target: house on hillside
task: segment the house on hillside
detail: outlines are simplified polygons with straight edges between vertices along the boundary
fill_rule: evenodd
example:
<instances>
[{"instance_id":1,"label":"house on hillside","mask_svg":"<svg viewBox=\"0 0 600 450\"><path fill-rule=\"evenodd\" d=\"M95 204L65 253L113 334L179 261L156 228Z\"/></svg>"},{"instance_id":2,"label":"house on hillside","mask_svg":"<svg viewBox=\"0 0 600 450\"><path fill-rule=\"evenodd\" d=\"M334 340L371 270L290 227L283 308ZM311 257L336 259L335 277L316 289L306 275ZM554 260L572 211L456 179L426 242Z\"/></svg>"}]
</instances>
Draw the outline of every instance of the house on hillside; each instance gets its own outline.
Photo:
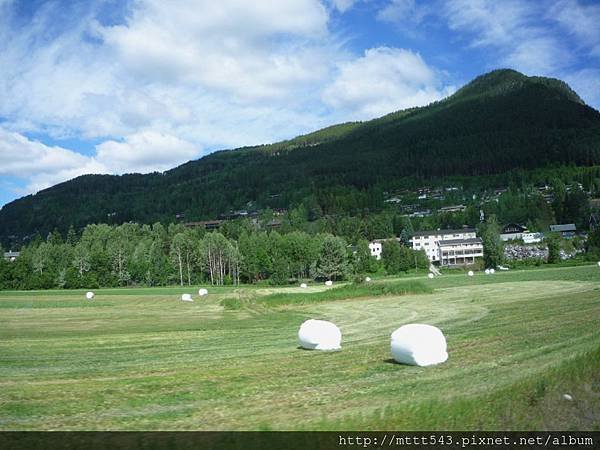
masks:
<instances>
[{"instance_id":1,"label":"house on hillside","mask_svg":"<svg viewBox=\"0 0 600 450\"><path fill-rule=\"evenodd\" d=\"M466 210L466 206L462 205L455 205L443 207L439 209L439 213L443 213L464 212Z\"/></svg>"},{"instance_id":2,"label":"house on hillside","mask_svg":"<svg viewBox=\"0 0 600 450\"><path fill-rule=\"evenodd\" d=\"M4 253L4 259L8 261L13 262L20 256L20 252L17 252L9 251Z\"/></svg>"},{"instance_id":3,"label":"house on hillside","mask_svg":"<svg viewBox=\"0 0 600 450\"><path fill-rule=\"evenodd\" d=\"M571 238L575 236L577 230L576 229L576 225L572 223L568 224L560 224L550 225L550 231L553 232L557 232L561 233L562 237L567 238Z\"/></svg>"},{"instance_id":4,"label":"house on hillside","mask_svg":"<svg viewBox=\"0 0 600 450\"><path fill-rule=\"evenodd\" d=\"M369 248L371 256L377 258L375 259L380 260L382 256L382 240L376 240L369 243Z\"/></svg>"},{"instance_id":5,"label":"house on hillside","mask_svg":"<svg viewBox=\"0 0 600 450\"><path fill-rule=\"evenodd\" d=\"M500 237L504 242L512 240L523 239L523 234L528 232L527 227L519 224L511 223L506 225L502 228Z\"/></svg>"},{"instance_id":6,"label":"house on hillside","mask_svg":"<svg viewBox=\"0 0 600 450\"><path fill-rule=\"evenodd\" d=\"M277 229L281 227L282 226L282 222L281 221L276 219L273 219L264 225L269 229Z\"/></svg>"},{"instance_id":7,"label":"house on hillside","mask_svg":"<svg viewBox=\"0 0 600 450\"><path fill-rule=\"evenodd\" d=\"M201 227L199 228L203 228L206 230L212 230L219 229L222 224L225 221L221 220L213 220L211 221L204 221L188 222L184 224L186 226L192 228Z\"/></svg>"},{"instance_id":8,"label":"house on hillside","mask_svg":"<svg viewBox=\"0 0 600 450\"><path fill-rule=\"evenodd\" d=\"M409 214L409 217L423 218L426 217L431 216L431 210L427 209L422 210L414 211L413 213Z\"/></svg>"},{"instance_id":9,"label":"house on hillside","mask_svg":"<svg viewBox=\"0 0 600 450\"><path fill-rule=\"evenodd\" d=\"M370 242L369 245L370 254L378 260L381 260L382 256L383 243L386 241L390 241L395 240L401 242L401 237L391 237L393 238L381 239L376 239Z\"/></svg>"},{"instance_id":10,"label":"house on hillside","mask_svg":"<svg viewBox=\"0 0 600 450\"><path fill-rule=\"evenodd\" d=\"M483 244L481 239L476 236L476 230L473 228L465 228L456 230L447 230L425 231L415 233L411 241L413 250L424 250L429 259L433 263L438 263L443 266L469 265L475 263L475 258L483 257Z\"/></svg>"}]
</instances>

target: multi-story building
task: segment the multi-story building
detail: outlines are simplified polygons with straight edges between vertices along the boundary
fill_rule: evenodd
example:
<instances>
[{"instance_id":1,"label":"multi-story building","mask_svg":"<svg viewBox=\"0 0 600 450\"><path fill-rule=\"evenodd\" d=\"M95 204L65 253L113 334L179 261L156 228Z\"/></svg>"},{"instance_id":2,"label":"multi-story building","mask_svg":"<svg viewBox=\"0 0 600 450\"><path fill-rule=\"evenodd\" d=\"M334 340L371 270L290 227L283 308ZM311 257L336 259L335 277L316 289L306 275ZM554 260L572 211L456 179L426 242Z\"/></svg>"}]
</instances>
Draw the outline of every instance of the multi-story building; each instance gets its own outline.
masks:
<instances>
[{"instance_id":1,"label":"multi-story building","mask_svg":"<svg viewBox=\"0 0 600 450\"><path fill-rule=\"evenodd\" d=\"M424 250L431 263L436 262L443 266L462 265L467 265L475 263L475 258L483 256L483 247L482 240L476 236L476 230L471 228L465 228L456 230L441 230L416 232L411 240L413 250Z\"/></svg>"}]
</instances>

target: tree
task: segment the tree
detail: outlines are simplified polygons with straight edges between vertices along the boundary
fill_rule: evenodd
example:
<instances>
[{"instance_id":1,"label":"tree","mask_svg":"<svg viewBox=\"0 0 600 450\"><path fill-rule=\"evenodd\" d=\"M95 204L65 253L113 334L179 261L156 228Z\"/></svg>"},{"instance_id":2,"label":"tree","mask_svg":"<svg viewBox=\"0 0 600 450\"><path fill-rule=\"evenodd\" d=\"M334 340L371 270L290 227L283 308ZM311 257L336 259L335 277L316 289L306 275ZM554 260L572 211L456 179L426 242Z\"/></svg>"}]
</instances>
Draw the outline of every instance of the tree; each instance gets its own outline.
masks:
<instances>
[{"instance_id":1,"label":"tree","mask_svg":"<svg viewBox=\"0 0 600 450\"><path fill-rule=\"evenodd\" d=\"M283 235L281 241L281 251L286 258L289 265L289 269L292 275L299 279L305 278L309 276L310 266L313 261L316 260L318 250L315 245L314 240L306 233L299 231L295 231L290 233Z\"/></svg>"},{"instance_id":2,"label":"tree","mask_svg":"<svg viewBox=\"0 0 600 450\"><path fill-rule=\"evenodd\" d=\"M188 256L191 251L191 245L187 236L185 233L179 232L173 238L171 244L170 255L178 270L180 285L184 286L184 268L187 268L188 280L188 284L191 284L189 280L189 265Z\"/></svg>"},{"instance_id":3,"label":"tree","mask_svg":"<svg viewBox=\"0 0 600 450\"><path fill-rule=\"evenodd\" d=\"M587 253L595 256L600 255L600 227L598 227L590 233L587 242Z\"/></svg>"},{"instance_id":4,"label":"tree","mask_svg":"<svg viewBox=\"0 0 600 450\"><path fill-rule=\"evenodd\" d=\"M576 185L572 185L570 191L566 194L563 206L563 212L562 223L575 223L578 229L587 229L588 225L590 212L588 195Z\"/></svg>"},{"instance_id":5,"label":"tree","mask_svg":"<svg viewBox=\"0 0 600 450\"><path fill-rule=\"evenodd\" d=\"M77 271L79 278L83 278L83 277L91 268L90 256L90 252L87 246L83 242L79 242L75 247L73 253L72 265L74 266Z\"/></svg>"},{"instance_id":6,"label":"tree","mask_svg":"<svg viewBox=\"0 0 600 450\"><path fill-rule=\"evenodd\" d=\"M342 238L331 235L325 235L320 246L319 254L317 259L314 273L316 278L323 278L329 280L343 279L349 271L348 258L345 241Z\"/></svg>"},{"instance_id":7,"label":"tree","mask_svg":"<svg viewBox=\"0 0 600 450\"><path fill-rule=\"evenodd\" d=\"M51 252L51 245L47 242L42 242L37 248L34 252L32 261L34 269L41 275L43 274L45 269L47 269L50 262Z\"/></svg>"},{"instance_id":8,"label":"tree","mask_svg":"<svg viewBox=\"0 0 600 450\"><path fill-rule=\"evenodd\" d=\"M126 285L131 279L127 265L131 254L131 250L133 243L130 224L124 224L117 227L112 230L110 240L107 244L107 249L111 262L113 273L116 275L119 285Z\"/></svg>"},{"instance_id":9,"label":"tree","mask_svg":"<svg viewBox=\"0 0 600 450\"><path fill-rule=\"evenodd\" d=\"M73 226L71 225L68 230L67 234L66 243L71 246L74 247L77 243L78 240L77 235Z\"/></svg>"},{"instance_id":10,"label":"tree","mask_svg":"<svg viewBox=\"0 0 600 450\"><path fill-rule=\"evenodd\" d=\"M547 263L556 263L560 261L560 243L561 239L558 234L554 233L550 233L545 239L547 245L548 251L548 256Z\"/></svg>"},{"instance_id":11,"label":"tree","mask_svg":"<svg viewBox=\"0 0 600 450\"><path fill-rule=\"evenodd\" d=\"M562 180L555 178L551 183L553 195L554 199L553 200L552 205L556 219L558 223L562 223L564 214L564 203L566 196L566 187Z\"/></svg>"},{"instance_id":12,"label":"tree","mask_svg":"<svg viewBox=\"0 0 600 450\"><path fill-rule=\"evenodd\" d=\"M416 268L423 269L428 269L431 263L424 249L418 250L412 250L411 248L411 251L415 260L415 262Z\"/></svg>"},{"instance_id":13,"label":"tree","mask_svg":"<svg viewBox=\"0 0 600 450\"><path fill-rule=\"evenodd\" d=\"M487 222L481 226L481 236L483 244L483 255L485 267L494 268L501 264L503 260L503 243L500 236L500 228L495 215L490 215Z\"/></svg>"},{"instance_id":14,"label":"tree","mask_svg":"<svg viewBox=\"0 0 600 450\"><path fill-rule=\"evenodd\" d=\"M221 285L225 284L226 278L235 283L239 283L239 278L241 258L238 247L225 238L221 233L216 232L206 233L203 239L199 242L198 249L199 260L202 267L208 272L212 285Z\"/></svg>"},{"instance_id":15,"label":"tree","mask_svg":"<svg viewBox=\"0 0 600 450\"><path fill-rule=\"evenodd\" d=\"M354 273L357 274L371 273L377 271L377 261L375 257L371 255L371 251L369 247L369 243L366 239L361 239L356 246L356 250L353 256L353 261Z\"/></svg>"},{"instance_id":16,"label":"tree","mask_svg":"<svg viewBox=\"0 0 600 450\"><path fill-rule=\"evenodd\" d=\"M397 274L403 270L403 258L400 244L394 239L383 241L382 250L382 258L387 274Z\"/></svg>"}]
</instances>

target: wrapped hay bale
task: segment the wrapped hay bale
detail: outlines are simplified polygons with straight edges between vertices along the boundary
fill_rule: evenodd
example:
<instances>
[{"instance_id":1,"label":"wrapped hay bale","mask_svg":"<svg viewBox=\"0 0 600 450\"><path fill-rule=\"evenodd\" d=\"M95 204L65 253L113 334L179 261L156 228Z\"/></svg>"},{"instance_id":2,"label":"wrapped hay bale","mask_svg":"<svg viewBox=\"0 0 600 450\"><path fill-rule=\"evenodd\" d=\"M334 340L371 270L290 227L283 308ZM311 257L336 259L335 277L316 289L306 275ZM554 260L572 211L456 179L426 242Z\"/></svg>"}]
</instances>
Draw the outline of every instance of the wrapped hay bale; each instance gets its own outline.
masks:
<instances>
[{"instance_id":1,"label":"wrapped hay bale","mask_svg":"<svg viewBox=\"0 0 600 450\"><path fill-rule=\"evenodd\" d=\"M490 270L491 269L485 269L485 274L488 275L491 273Z\"/></svg>"},{"instance_id":2,"label":"wrapped hay bale","mask_svg":"<svg viewBox=\"0 0 600 450\"><path fill-rule=\"evenodd\" d=\"M434 278L434 274L433 273L429 273L428 276L429 279L433 279Z\"/></svg>"},{"instance_id":3,"label":"wrapped hay bale","mask_svg":"<svg viewBox=\"0 0 600 450\"><path fill-rule=\"evenodd\" d=\"M392 333L391 338L391 352L395 361L399 363L411 365L426 366L438 364L445 362L448 359L446 339L440 329L434 326L423 324L409 324L401 327Z\"/></svg>"},{"instance_id":4,"label":"wrapped hay bale","mask_svg":"<svg viewBox=\"0 0 600 450\"><path fill-rule=\"evenodd\" d=\"M490 269L490 274L495 274L495 269L493 268Z\"/></svg>"},{"instance_id":5,"label":"wrapped hay bale","mask_svg":"<svg viewBox=\"0 0 600 450\"><path fill-rule=\"evenodd\" d=\"M334 283L330 280L327 280L325 283L326 286L332 286L333 284Z\"/></svg>"},{"instance_id":6,"label":"wrapped hay bale","mask_svg":"<svg viewBox=\"0 0 600 450\"><path fill-rule=\"evenodd\" d=\"M370 277L367 276L365 279L366 282L371 282L372 281Z\"/></svg>"},{"instance_id":7,"label":"wrapped hay bale","mask_svg":"<svg viewBox=\"0 0 600 450\"><path fill-rule=\"evenodd\" d=\"M474 272L473 271L469 271L468 274L469 277L473 277L474 276Z\"/></svg>"},{"instance_id":8,"label":"wrapped hay bale","mask_svg":"<svg viewBox=\"0 0 600 450\"><path fill-rule=\"evenodd\" d=\"M307 288L307 284L305 283L301 283L300 286L302 289L306 289Z\"/></svg>"},{"instance_id":9,"label":"wrapped hay bale","mask_svg":"<svg viewBox=\"0 0 600 450\"><path fill-rule=\"evenodd\" d=\"M187 294L182 294L181 299L183 301L189 302L193 302L191 295L186 293Z\"/></svg>"},{"instance_id":10,"label":"wrapped hay bale","mask_svg":"<svg viewBox=\"0 0 600 450\"><path fill-rule=\"evenodd\" d=\"M208 295L208 290L204 288L200 288L202 289L199 289L198 293L200 297L202 297Z\"/></svg>"},{"instance_id":11,"label":"wrapped hay bale","mask_svg":"<svg viewBox=\"0 0 600 450\"><path fill-rule=\"evenodd\" d=\"M86 298L89 300L93 300L93 299L95 295L93 292L90 291L86 293Z\"/></svg>"},{"instance_id":12,"label":"wrapped hay bale","mask_svg":"<svg viewBox=\"0 0 600 450\"><path fill-rule=\"evenodd\" d=\"M336 350L341 348L341 339L342 337L340 329L336 325L329 321L309 319L302 324L299 330L298 335L300 346L306 349L323 350Z\"/></svg>"}]
</instances>

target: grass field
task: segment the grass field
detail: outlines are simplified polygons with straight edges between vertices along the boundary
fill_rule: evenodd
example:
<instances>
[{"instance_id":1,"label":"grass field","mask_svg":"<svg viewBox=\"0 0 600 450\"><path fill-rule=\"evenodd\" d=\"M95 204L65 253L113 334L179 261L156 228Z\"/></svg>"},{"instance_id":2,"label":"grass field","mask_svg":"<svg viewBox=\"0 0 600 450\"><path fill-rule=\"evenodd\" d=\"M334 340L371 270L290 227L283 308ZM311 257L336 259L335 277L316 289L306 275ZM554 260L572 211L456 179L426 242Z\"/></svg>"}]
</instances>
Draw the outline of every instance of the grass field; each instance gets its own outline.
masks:
<instances>
[{"instance_id":1,"label":"grass field","mask_svg":"<svg viewBox=\"0 0 600 450\"><path fill-rule=\"evenodd\" d=\"M83 291L0 292L0 430L57 430L412 429L600 429L600 268L593 266L502 272L492 276L445 275L430 281L423 276L374 283L412 283L411 293L399 295L400 290L374 288L373 295L349 286L342 289L350 299L333 292L329 300L323 286L310 286L306 291L295 288L211 288L208 298L191 303L179 302L179 295L192 289L170 288L97 290L94 302L85 300ZM423 368L395 364L390 358L389 335L400 325L413 322L434 324L442 329L448 339L449 361L439 366ZM298 349L297 329L306 318L320 318L336 322L344 334L341 352L314 352ZM242 299L235 309L223 308L223 299ZM319 301L293 301L305 291ZM573 401L563 399L564 392L573 395ZM267 298L280 299L271 305Z\"/></svg>"}]
</instances>

